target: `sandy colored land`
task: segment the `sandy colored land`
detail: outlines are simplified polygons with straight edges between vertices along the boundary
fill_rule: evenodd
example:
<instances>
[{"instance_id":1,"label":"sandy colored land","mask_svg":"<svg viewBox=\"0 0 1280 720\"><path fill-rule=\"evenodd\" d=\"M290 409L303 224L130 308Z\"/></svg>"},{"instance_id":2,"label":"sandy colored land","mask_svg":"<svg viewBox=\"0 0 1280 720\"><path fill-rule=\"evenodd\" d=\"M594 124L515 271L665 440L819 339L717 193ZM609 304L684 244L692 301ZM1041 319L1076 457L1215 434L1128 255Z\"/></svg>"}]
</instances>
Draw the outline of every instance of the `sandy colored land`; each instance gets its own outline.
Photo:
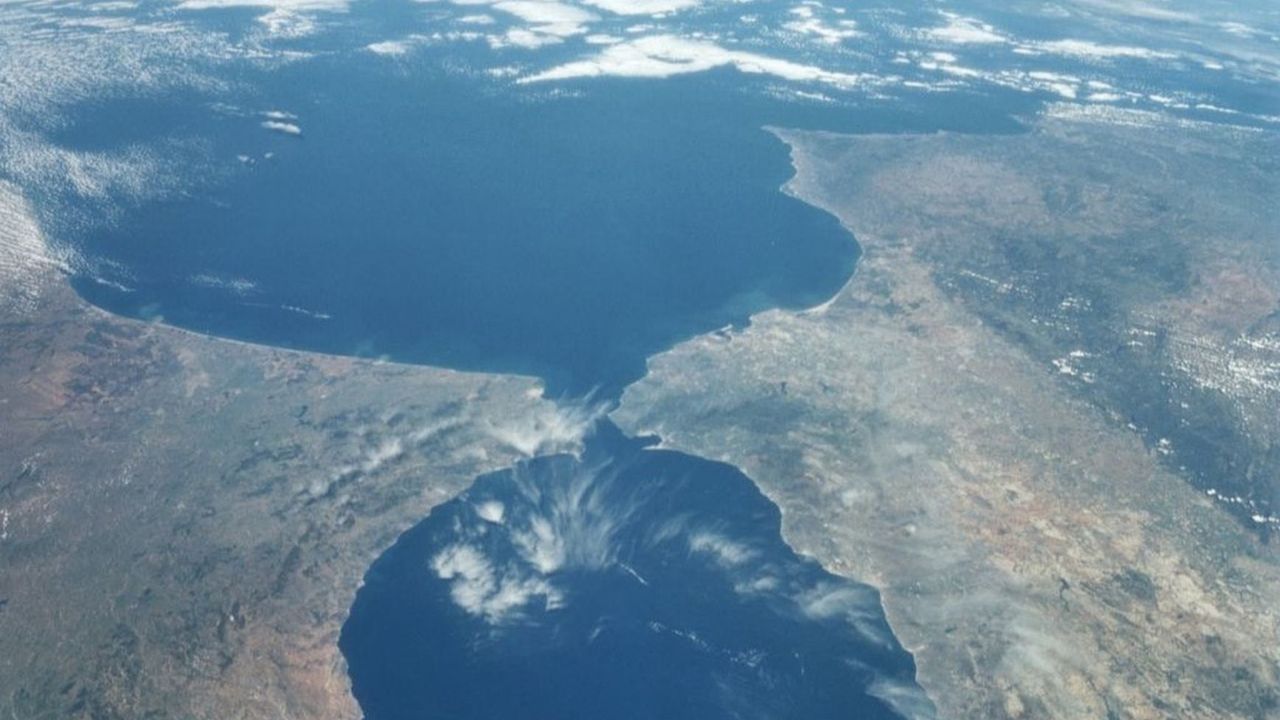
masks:
<instances>
[{"instance_id":1,"label":"sandy colored land","mask_svg":"<svg viewBox=\"0 0 1280 720\"><path fill-rule=\"evenodd\" d=\"M882 587L889 620L918 661L920 681L947 718L1280 718L1280 556L1269 524L1277 414L1275 333L1278 236L1274 212L1273 141L1253 136L1223 138L1046 122L1027 135L1014 137L902 136L857 137L778 131L792 147L797 174L787 190L839 216L865 249L855 277L833 301L805 313L765 312L744 329L696 338L650 360L650 375L629 389L614 417L628 432L656 432L669 447L741 466L783 510L787 541L831 568Z\"/></svg>"}]
</instances>

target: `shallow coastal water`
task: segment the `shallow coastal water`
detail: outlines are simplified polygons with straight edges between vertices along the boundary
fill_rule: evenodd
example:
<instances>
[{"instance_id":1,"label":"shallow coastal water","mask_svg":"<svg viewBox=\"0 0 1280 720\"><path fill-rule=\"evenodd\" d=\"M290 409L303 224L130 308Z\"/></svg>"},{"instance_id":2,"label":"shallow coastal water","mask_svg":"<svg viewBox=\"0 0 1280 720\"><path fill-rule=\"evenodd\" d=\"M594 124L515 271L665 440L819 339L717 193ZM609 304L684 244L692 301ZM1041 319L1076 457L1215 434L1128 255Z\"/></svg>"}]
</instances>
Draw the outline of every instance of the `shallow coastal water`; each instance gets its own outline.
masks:
<instances>
[{"instance_id":1,"label":"shallow coastal water","mask_svg":"<svg viewBox=\"0 0 1280 720\"><path fill-rule=\"evenodd\" d=\"M357 698L369 720L430 717L453 718L668 719L897 717L896 712L927 712L931 707L914 683L913 661L892 636L873 588L829 574L814 562L797 556L780 538L780 514L747 477L729 466L673 452L647 449L606 424L589 440L584 455L539 458L481 478L464 495L436 509L388 550L369 571L341 637Z\"/></svg>"}]
</instances>

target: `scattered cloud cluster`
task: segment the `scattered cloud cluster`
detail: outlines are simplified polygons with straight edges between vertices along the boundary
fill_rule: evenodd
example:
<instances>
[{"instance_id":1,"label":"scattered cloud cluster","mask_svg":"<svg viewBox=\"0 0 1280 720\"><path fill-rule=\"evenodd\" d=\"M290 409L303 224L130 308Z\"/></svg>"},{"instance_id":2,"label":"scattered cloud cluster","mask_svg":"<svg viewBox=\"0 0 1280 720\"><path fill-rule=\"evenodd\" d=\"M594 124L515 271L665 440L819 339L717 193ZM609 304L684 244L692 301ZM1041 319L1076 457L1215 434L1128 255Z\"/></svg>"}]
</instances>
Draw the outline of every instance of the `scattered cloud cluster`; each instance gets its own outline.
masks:
<instances>
[{"instance_id":1,"label":"scattered cloud cluster","mask_svg":"<svg viewBox=\"0 0 1280 720\"><path fill-rule=\"evenodd\" d=\"M227 277L211 273L201 273L193 276L189 279L190 283L196 286L211 289L222 290L241 297L249 295L258 290L258 286L256 282L241 277Z\"/></svg>"},{"instance_id":2,"label":"scattered cloud cluster","mask_svg":"<svg viewBox=\"0 0 1280 720\"><path fill-rule=\"evenodd\" d=\"M558 591L547 580L511 569L496 568L477 548L460 543L446 548L432 559L431 567L439 578L450 581L451 597L460 608L493 624L499 624L506 621L536 598L543 599L546 609L553 609L559 605L561 598Z\"/></svg>"},{"instance_id":3,"label":"scattered cloud cluster","mask_svg":"<svg viewBox=\"0 0 1280 720\"><path fill-rule=\"evenodd\" d=\"M350 0L181 0L177 6L186 10L198 10L243 7L267 8L274 11L291 12L342 12L347 10Z\"/></svg>"},{"instance_id":4,"label":"scattered cloud cluster","mask_svg":"<svg viewBox=\"0 0 1280 720\"><path fill-rule=\"evenodd\" d=\"M818 622L838 622L876 647L894 647L894 640L883 624L879 596L872 588L814 572L812 566L779 553L781 538L760 537L706 509L674 510L667 506L684 481L660 476L640 485L618 461L600 462L562 457L520 464L499 478L480 483L459 499L460 507L451 525L451 541L430 560L433 574L448 583L451 598L463 610L497 627L525 621L533 613L570 606L574 599L559 577L564 572L620 570L644 586L650 583L635 566L651 553L685 555L705 561L708 571L722 574L737 592L771 604L789 617Z\"/></svg>"},{"instance_id":5,"label":"scattered cloud cluster","mask_svg":"<svg viewBox=\"0 0 1280 720\"><path fill-rule=\"evenodd\" d=\"M944 11L941 15L947 20L946 24L925 30L924 36L933 41L951 44L990 44L1007 42L1007 38L992 26L979 20Z\"/></svg>"},{"instance_id":6,"label":"scattered cloud cluster","mask_svg":"<svg viewBox=\"0 0 1280 720\"><path fill-rule=\"evenodd\" d=\"M852 89L866 80L865 76L830 71L811 65L806 65L751 52L729 49L708 41L690 39L675 35L651 35L605 47L593 56L563 64L523 78L520 82L531 83L605 76L637 78L663 78L683 74L696 73L727 66L749 74L766 75L785 80L799 82L818 82Z\"/></svg>"},{"instance_id":7,"label":"scattered cloud cluster","mask_svg":"<svg viewBox=\"0 0 1280 720\"><path fill-rule=\"evenodd\" d=\"M1185 47L1166 41L1151 47L1136 43L1110 44L1089 38L1089 14L1062 10L1072 22L1062 26L1085 35L1038 39L1023 38L982 18L944 10L932 12L934 21L903 25L904 14L828 5L820 0L800 0L776 9L741 2L752 10L745 13L733 6L685 0L626 3L586 0L431 0L442 6L462 8L453 28L409 41L389 40L369 48L385 54L404 54L417 44L483 41L496 50L538 51L553 45L558 50L533 53L515 66L507 62L491 69L490 77L529 86L602 78L658 79L728 68L774 81L761 91L781 99L838 104L845 93L883 99L914 92L948 92L964 88L1003 87L1085 103L1106 103L1186 109L1223 105L1209 96L1166 102L1172 94L1152 91L1149 74L1130 72L1133 63L1159 64L1164 70L1185 67L1188 60L1204 69L1225 70L1229 65L1208 57L1189 55ZM875 47L886 38L898 39L903 46L888 64L878 60L863 47ZM1210 24L1220 33L1257 38L1257 30L1243 22L1215 22ZM1094 7L1096 14L1117 10Z\"/></svg>"},{"instance_id":8,"label":"scattered cloud cluster","mask_svg":"<svg viewBox=\"0 0 1280 720\"><path fill-rule=\"evenodd\" d=\"M430 564L435 575L449 583L451 599L462 609L496 627L520 621L533 603L543 610L556 610L568 601L563 591L556 586L555 574L567 569L602 569L617 562L618 534L631 519L636 505L617 501L614 469L574 463L562 473L528 465L517 465L509 480L510 497L497 498L483 493L466 499L473 515L455 523L458 540L433 557Z\"/></svg>"},{"instance_id":9,"label":"scattered cloud cluster","mask_svg":"<svg viewBox=\"0 0 1280 720\"><path fill-rule=\"evenodd\" d=\"M580 449L584 440L608 411L608 404L588 397L580 400L538 406L534 412L490 422L487 428L490 436L526 457L562 452L574 452Z\"/></svg>"},{"instance_id":10,"label":"scattered cloud cluster","mask_svg":"<svg viewBox=\"0 0 1280 720\"><path fill-rule=\"evenodd\" d=\"M587 4L608 12L620 15L634 15L661 16L698 7L703 0L582 0Z\"/></svg>"},{"instance_id":11,"label":"scattered cloud cluster","mask_svg":"<svg viewBox=\"0 0 1280 720\"><path fill-rule=\"evenodd\" d=\"M842 18L832 21L824 19L818 14L823 5L815 2L806 2L790 8L789 13L793 18L781 24L783 28L792 32L814 37L824 43L835 45L862 36L857 27L857 21L850 19ZM836 14L843 14L840 8Z\"/></svg>"},{"instance_id":12,"label":"scattered cloud cluster","mask_svg":"<svg viewBox=\"0 0 1280 720\"><path fill-rule=\"evenodd\" d=\"M302 136L302 129L297 123L297 115L281 110L270 110L262 113L264 120L260 123L263 128L286 135L297 136Z\"/></svg>"}]
</instances>

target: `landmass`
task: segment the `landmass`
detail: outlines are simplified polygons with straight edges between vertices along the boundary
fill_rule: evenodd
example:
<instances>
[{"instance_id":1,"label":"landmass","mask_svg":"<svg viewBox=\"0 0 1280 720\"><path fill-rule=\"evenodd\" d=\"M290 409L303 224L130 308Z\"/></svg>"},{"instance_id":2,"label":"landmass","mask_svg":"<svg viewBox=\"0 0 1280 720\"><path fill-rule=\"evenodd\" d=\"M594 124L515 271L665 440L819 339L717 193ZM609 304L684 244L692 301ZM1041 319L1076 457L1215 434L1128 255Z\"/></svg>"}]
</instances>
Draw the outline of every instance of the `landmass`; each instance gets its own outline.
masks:
<instances>
[{"instance_id":1,"label":"landmass","mask_svg":"<svg viewBox=\"0 0 1280 720\"><path fill-rule=\"evenodd\" d=\"M1275 537L1280 496L1280 224L1277 220L1277 144L1271 134L1117 113L1103 121L1056 109L1034 120L1027 134L1008 136L855 136L775 130L792 148L796 175L786 190L838 216L864 248L856 274L836 298L807 312L762 312L747 326L696 338L650 360L648 376L628 389L613 417L626 432L658 434L663 446L735 464L781 506L788 542L833 570L881 587L890 623L917 660L919 681L947 718L1280 718L1280 556Z\"/></svg>"},{"instance_id":2,"label":"landmass","mask_svg":"<svg viewBox=\"0 0 1280 720\"><path fill-rule=\"evenodd\" d=\"M6 718L209 718L359 718L336 639L362 577L374 559L434 506L456 495L481 473L505 467L526 454L572 448L589 420L554 408L531 378L472 374L260 347L112 316L81 302L49 256L16 191L0 184L0 272L4 273L0 340L0 715Z\"/></svg>"},{"instance_id":3,"label":"landmass","mask_svg":"<svg viewBox=\"0 0 1280 720\"><path fill-rule=\"evenodd\" d=\"M945 718L1280 718L1280 556L1275 543L1280 472L1280 270L1274 205L1277 147L1267 134L1198 126L1172 127L1135 115L1136 128L1047 116L1019 136L852 136L775 130L792 148L797 174L786 190L840 217L865 250L855 276L832 301L806 312L770 311L748 325L695 338L651 360L649 375L627 391L612 418L630 433L657 433L663 445L742 467L782 509L786 540L832 571L881 587L888 619L917 662L920 680ZM66 260L49 252L14 189L0 184L0 675L0 712L14 718L358 718L336 639L364 571L399 534L482 475L528 456L576 448L595 415L545 401L537 381L258 347L109 315L82 302L65 283Z\"/></svg>"}]
</instances>

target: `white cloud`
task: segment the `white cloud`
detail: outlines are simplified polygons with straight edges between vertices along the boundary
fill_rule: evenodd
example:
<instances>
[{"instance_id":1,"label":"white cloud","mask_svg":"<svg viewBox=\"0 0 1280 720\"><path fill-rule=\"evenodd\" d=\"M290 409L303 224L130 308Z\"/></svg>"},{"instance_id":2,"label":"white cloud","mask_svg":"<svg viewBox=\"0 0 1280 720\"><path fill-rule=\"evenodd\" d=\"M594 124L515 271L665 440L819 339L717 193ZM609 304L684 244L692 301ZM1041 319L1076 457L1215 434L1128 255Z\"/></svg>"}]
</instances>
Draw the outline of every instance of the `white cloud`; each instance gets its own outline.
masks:
<instances>
[{"instance_id":1,"label":"white cloud","mask_svg":"<svg viewBox=\"0 0 1280 720\"><path fill-rule=\"evenodd\" d=\"M563 42L563 37L552 34L546 34L523 28L514 28L501 35L490 35L487 39L491 48L517 47L527 49L536 49L550 45L558 44Z\"/></svg>"},{"instance_id":2,"label":"white cloud","mask_svg":"<svg viewBox=\"0 0 1280 720\"><path fill-rule=\"evenodd\" d=\"M827 619L844 615L851 611L865 612L865 608L876 604L874 593L870 589L848 583L822 583L806 591L797 598L801 610L808 617L815 619Z\"/></svg>"},{"instance_id":3,"label":"white cloud","mask_svg":"<svg viewBox=\"0 0 1280 720\"><path fill-rule=\"evenodd\" d=\"M1242 37L1262 36L1266 34L1244 23L1234 21L1226 21L1217 23L1218 28L1230 34Z\"/></svg>"},{"instance_id":4,"label":"white cloud","mask_svg":"<svg viewBox=\"0 0 1280 720\"><path fill-rule=\"evenodd\" d=\"M662 15L696 7L701 4L701 0L582 0L587 4L618 15Z\"/></svg>"},{"instance_id":5,"label":"white cloud","mask_svg":"<svg viewBox=\"0 0 1280 720\"><path fill-rule=\"evenodd\" d=\"M739 566L757 557L756 551L745 545L716 533L705 531L699 531L690 535L688 542L691 551L711 555L722 567L730 568Z\"/></svg>"},{"instance_id":6,"label":"white cloud","mask_svg":"<svg viewBox=\"0 0 1280 720\"><path fill-rule=\"evenodd\" d=\"M269 120L261 122L261 126L266 129L288 135L297 136L301 135L302 131L299 125L293 123Z\"/></svg>"},{"instance_id":7,"label":"white cloud","mask_svg":"<svg viewBox=\"0 0 1280 720\"><path fill-rule=\"evenodd\" d=\"M919 685L913 682L878 676L867 688L868 694L881 700L898 715L906 720L933 720L936 716L936 707Z\"/></svg>"},{"instance_id":8,"label":"white cloud","mask_svg":"<svg viewBox=\"0 0 1280 720\"><path fill-rule=\"evenodd\" d=\"M895 642L883 625L882 612L878 596L874 590L869 587L841 581L824 581L801 592L794 598L802 614L811 619L820 620L841 618L868 640L887 647Z\"/></svg>"},{"instance_id":9,"label":"white cloud","mask_svg":"<svg viewBox=\"0 0 1280 720\"><path fill-rule=\"evenodd\" d=\"M555 27L580 27L585 24L598 20L598 16L577 6L540 0L503 0L492 5L496 9L515 16L527 22L535 25Z\"/></svg>"},{"instance_id":10,"label":"white cloud","mask_svg":"<svg viewBox=\"0 0 1280 720\"><path fill-rule=\"evenodd\" d=\"M1048 104L1041 113L1042 117L1061 122L1099 124L1146 129L1155 128L1172 128L1203 131L1229 128L1233 132L1263 132L1256 128L1238 125L1225 125L1221 123L1183 118L1165 113L1135 108L1121 107L1101 103L1087 104L1060 101Z\"/></svg>"},{"instance_id":11,"label":"white cloud","mask_svg":"<svg viewBox=\"0 0 1280 720\"><path fill-rule=\"evenodd\" d=\"M366 475L374 473L388 463L394 462L403 456L406 451L401 438L392 437L383 440L366 455L360 469Z\"/></svg>"},{"instance_id":12,"label":"white cloud","mask_svg":"<svg viewBox=\"0 0 1280 720\"><path fill-rule=\"evenodd\" d=\"M942 15L948 20L947 25L930 29L925 31L925 36L931 40L953 44L991 44L1008 42L1006 37L998 32L994 27L979 20L958 15L953 13L943 12Z\"/></svg>"},{"instance_id":13,"label":"white cloud","mask_svg":"<svg viewBox=\"0 0 1280 720\"><path fill-rule=\"evenodd\" d=\"M1035 49L1047 53L1068 56L1095 59L1132 58L1141 59L1171 59L1177 57L1173 53L1158 51L1140 47L1111 45L1103 45L1088 41L1066 39L1032 44Z\"/></svg>"},{"instance_id":14,"label":"white cloud","mask_svg":"<svg viewBox=\"0 0 1280 720\"><path fill-rule=\"evenodd\" d=\"M248 279L231 277L224 277L209 273L201 273L191 277L190 282L195 285L212 289L224 290L239 296L249 295L258 289L257 283Z\"/></svg>"},{"instance_id":15,"label":"white cloud","mask_svg":"<svg viewBox=\"0 0 1280 720\"><path fill-rule=\"evenodd\" d=\"M531 510L526 513L512 511L506 524L513 546L521 558L539 573L548 574L566 568L603 568L615 562L617 550L616 535L630 522L638 501L616 485L616 469L610 466L600 467L578 467L570 475L557 477L550 484L543 478L518 473L515 477L518 489L526 501L520 506Z\"/></svg>"},{"instance_id":16,"label":"white cloud","mask_svg":"<svg viewBox=\"0 0 1280 720\"><path fill-rule=\"evenodd\" d=\"M384 41L372 43L366 46L366 49L378 55L391 56L401 56L405 54L410 50L412 46L409 42L402 40L396 41Z\"/></svg>"},{"instance_id":17,"label":"white cloud","mask_svg":"<svg viewBox=\"0 0 1280 720\"><path fill-rule=\"evenodd\" d=\"M318 28L316 21L309 14L284 7L278 7L257 18L257 21L265 27L268 34L277 38L299 38L314 34Z\"/></svg>"},{"instance_id":18,"label":"white cloud","mask_svg":"<svg viewBox=\"0 0 1280 720\"><path fill-rule=\"evenodd\" d=\"M332 315L321 311L312 310L294 305L283 304L278 307L282 310L299 315L305 316L315 320L328 320L332 319Z\"/></svg>"},{"instance_id":19,"label":"white cloud","mask_svg":"<svg viewBox=\"0 0 1280 720\"><path fill-rule=\"evenodd\" d=\"M1026 77L1041 89L1053 92L1067 99L1075 99L1077 95L1077 87L1080 82L1079 78L1064 74L1041 71L1032 71L1027 73Z\"/></svg>"},{"instance_id":20,"label":"white cloud","mask_svg":"<svg viewBox=\"0 0 1280 720\"><path fill-rule=\"evenodd\" d=\"M626 493L618 494L616 469L610 466L594 467L576 465L569 474L531 470L529 465L517 465L512 471L513 497L474 499L474 520L463 519L457 530L463 538L487 538L489 543L501 537L509 543L510 553L501 550L502 564L485 557L478 548L465 542L450 546L432 559L431 565L438 577L450 581L450 596L459 607L494 624L511 623L519 618L517 611L541 596L549 609L564 606L565 596L553 583L554 574L565 569L601 569L617 562L618 533L632 518L637 502Z\"/></svg>"},{"instance_id":21,"label":"white cloud","mask_svg":"<svg viewBox=\"0 0 1280 720\"><path fill-rule=\"evenodd\" d=\"M522 557L542 574L548 574L563 568L567 558L566 541L570 528L566 526L554 527L550 518L539 516L534 516L527 519L527 525L522 529L512 531L512 540L521 553ZM563 520L563 515L556 513Z\"/></svg>"},{"instance_id":22,"label":"white cloud","mask_svg":"<svg viewBox=\"0 0 1280 720\"><path fill-rule=\"evenodd\" d=\"M193 10L212 9L242 7L255 7L270 8L274 10L297 12L320 11L341 12L347 10L349 5L349 0L184 0L177 5L182 9Z\"/></svg>"},{"instance_id":23,"label":"white cloud","mask_svg":"<svg viewBox=\"0 0 1280 720\"><path fill-rule=\"evenodd\" d=\"M561 43L564 39L588 33L590 24L600 20L598 15L578 5L550 0L450 0L453 5L468 7L486 7L515 17L525 24L484 36L490 47L496 49L514 47L526 49L536 49ZM492 25L496 22L492 15L478 13L461 16L456 22L471 25Z\"/></svg>"},{"instance_id":24,"label":"white cloud","mask_svg":"<svg viewBox=\"0 0 1280 720\"><path fill-rule=\"evenodd\" d=\"M529 413L493 422L488 429L489 435L505 445L528 457L552 453L577 451L598 420L604 416L608 408L604 403L594 403L589 399L579 403L568 403L553 405L539 404Z\"/></svg>"},{"instance_id":25,"label":"white cloud","mask_svg":"<svg viewBox=\"0 0 1280 720\"><path fill-rule=\"evenodd\" d=\"M937 62L931 61L922 61L918 64L922 69L942 72L956 77L967 78L980 78L985 75L981 72L974 69L946 62Z\"/></svg>"},{"instance_id":26,"label":"white cloud","mask_svg":"<svg viewBox=\"0 0 1280 720\"><path fill-rule=\"evenodd\" d=\"M1162 2L1151 2L1147 0L1076 0L1077 3L1117 15L1147 19L1175 22L1196 22L1200 19L1195 14L1170 9Z\"/></svg>"},{"instance_id":27,"label":"white cloud","mask_svg":"<svg viewBox=\"0 0 1280 720\"><path fill-rule=\"evenodd\" d=\"M476 512L479 517L487 522L495 524L502 524L505 513L505 505L498 501L487 501L476 506Z\"/></svg>"},{"instance_id":28,"label":"white cloud","mask_svg":"<svg viewBox=\"0 0 1280 720\"><path fill-rule=\"evenodd\" d=\"M481 617L491 624L501 624L510 620L536 598L542 598L547 608L558 607L562 596L551 584L541 578L522 577L518 573L496 569L480 551L470 545L456 544L445 549L432 558L431 567L439 578L450 581L450 596L457 605L469 614Z\"/></svg>"},{"instance_id":29,"label":"white cloud","mask_svg":"<svg viewBox=\"0 0 1280 720\"><path fill-rule=\"evenodd\" d=\"M866 81L864 76L841 73L748 52L727 49L713 43L670 35L653 35L610 46L595 55L582 60L570 62L524 78L520 82L539 82L605 76L647 78L663 78L681 74L701 72L730 65L744 73L771 75L782 79L801 82L821 82L848 88Z\"/></svg>"},{"instance_id":30,"label":"white cloud","mask_svg":"<svg viewBox=\"0 0 1280 720\"><path fill-rule=\"evenodd\" d=\"M814 37L824 43L834 45L862 35L857 29L855 21L842 19L837 21L833 24L825 22L817 16L812 5L797 5L789 11L796 19L784 23L783 27L791 32Z\"/></svg>"}]
</instances>

